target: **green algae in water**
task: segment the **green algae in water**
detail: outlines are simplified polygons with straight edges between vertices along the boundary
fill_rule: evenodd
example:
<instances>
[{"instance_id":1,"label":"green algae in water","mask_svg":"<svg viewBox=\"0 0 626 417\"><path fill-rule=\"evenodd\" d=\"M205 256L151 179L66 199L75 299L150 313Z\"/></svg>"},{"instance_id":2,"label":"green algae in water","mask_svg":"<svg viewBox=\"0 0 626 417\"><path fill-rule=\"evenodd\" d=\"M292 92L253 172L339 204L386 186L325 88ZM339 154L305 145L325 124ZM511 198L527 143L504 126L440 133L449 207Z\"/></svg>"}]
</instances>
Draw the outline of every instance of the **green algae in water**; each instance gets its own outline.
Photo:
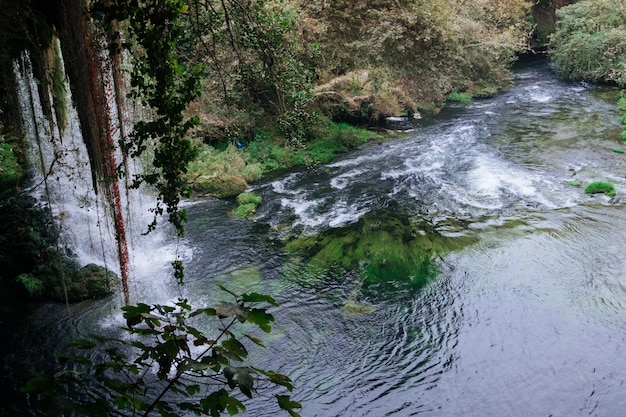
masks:
<instances>
[{"instance_id":1,"label":"green algae in water","mask_svg":"<svg viewBox=\"0 0 626 417\"><path fill-rule=\"evenodd\" d=\"M316 235L296 238L286 243L285 248L288 252L301 256L304 269L317 271L315 276L319 276L319 272L334 273L341 271L356 271L360 276L363 284L362 292L367 295L378 296L390 291L407 290L420 290L436 273L436 266L433 260L436 256L461 248L474 242L474 238L442 236L429 222L413 220L409 214L395 210L378 210L366 214L356 223L338 228L330 229Z\"/></svg>"}]
</instances>

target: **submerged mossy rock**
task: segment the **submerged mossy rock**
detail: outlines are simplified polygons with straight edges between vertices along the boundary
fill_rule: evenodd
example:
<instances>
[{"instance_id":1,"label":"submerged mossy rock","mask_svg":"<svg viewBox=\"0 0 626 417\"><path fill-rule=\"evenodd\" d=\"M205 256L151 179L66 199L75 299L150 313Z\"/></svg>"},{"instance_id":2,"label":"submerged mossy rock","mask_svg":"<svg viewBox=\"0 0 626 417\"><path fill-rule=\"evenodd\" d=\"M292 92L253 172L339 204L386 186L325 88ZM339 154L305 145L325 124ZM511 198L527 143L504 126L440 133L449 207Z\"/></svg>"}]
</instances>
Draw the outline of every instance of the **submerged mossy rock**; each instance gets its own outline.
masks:
<instances>
[{"instance_id":1,"label":"submerged mossy rock","mask_svg":"<svg viewBox=\"0 0 626 417\"><path fill-rule=\"evenodd\" d=\"M115 283L119 280L116 274L104 267L94 264L88 264L79 270L71 288L73 293L83 299L103 298L113 293L115 287Z\"/></svg>"},{"instance_id":2,"label":"submerged mossy rock","mask_svg":"<svg viewBox=\"0 0 626 417\"><path fill-rule=\"evenodd\" d=\"M346 303L342 309L344 313L349 314L368 314L374 312L376 309L376 307L359 303L357 301L350 299Z\"/></svg>"},{"instance_id":3,"label":"submerged mossy rock","mask_svg":"<svg viewBox=\"0 0 626 417\"><path fill-rule=\"evenodd\" d=\"M347 226L328 230L316 235L300 237L286 243L285 247L287 251L302 256L309 269L330 271L339 268L343 270L357 270L362 274L363 292L367 292L401 289L418 289L424 286L436 271L432 261L435 256L461 248L473 242L473 237L448 237L437 232L434 227L425 221L413 219L409 214L396 210L376 210L365 215L357 222Z\"/></svg>"}]
</instances>

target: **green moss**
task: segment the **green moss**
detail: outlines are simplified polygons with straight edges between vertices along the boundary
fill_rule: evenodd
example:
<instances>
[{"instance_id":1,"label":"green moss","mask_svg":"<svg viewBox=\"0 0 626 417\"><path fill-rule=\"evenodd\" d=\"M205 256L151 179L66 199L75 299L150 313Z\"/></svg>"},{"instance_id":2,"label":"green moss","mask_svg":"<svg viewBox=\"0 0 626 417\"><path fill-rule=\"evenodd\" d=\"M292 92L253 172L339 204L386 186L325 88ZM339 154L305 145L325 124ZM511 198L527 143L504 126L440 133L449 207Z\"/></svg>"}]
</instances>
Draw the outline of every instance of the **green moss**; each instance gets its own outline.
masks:
<instances>
[{"instance_id":1,"label":"green moss","mask_svg":"<svg viewBox=\"0 0 626 417\"><path fill-rule=\"evenodd\" d=\"M261 203L262 202L262 198L251 193L242 193L237 196L236 201L238 205L233 214L237 217L245 219L250 219L256 212L256 210Z\"/></svg>"},{"instance_id":2,"label":"green moss","mask_svg":"<svg viewBox=\"0 0 626 417\"><path fill-rule=\"evenodd\" d=\"M250 204L254 204L256 206L260 205L262 201L262 197L255 195L256 194L245 192L247 193L243 193L239 194L236 198L236 201L238 205Z\"/></svg>"},{"instance_id":3,"label":"green moss","mask_svg":"<svg viewBox=\"0 0 626 417\"><path fill-rule=\"evenodd\" d=\"M58 126L61 132L63 132L67 124L67 116L68 110L67 95L65 79L65 75L63 69L63 65L61 57L61 51L55 46L55 55L52 70L50 74L51 90L50 88L53 100L53 105L56 116Z\"/></svg>"},{"instance_id":4,"label":"green moss","mask_svg":"<svg viewBox=\"0 0 626 417\"><path fill-rule=\"evenodd\" d=\"M235 210L235 215L238 217L246 219L250 219L256 212L256 210L257 206L253 204L242 204L244 205L239 205Z\"/></svg>"},{"instance_id":5,"label":"green moss","mask_svg":"<svg viewBox=\"0 0 626 417\"><path fill-rule=\"evenodd\" d=\"M245 191L248 185L244 178L240 175L218 173L213 175L203 175L194 179L191 184L194 191L201 194L214 196L220 198L234 197Z\"/></svg>"},{"instance_id":6,"label":"green moss","mask_svg":"<svg viewBox=\"0 0 626 417\"><path fill-rule=\"evenodd\" d=\"M359 303L354 300L348 300L343 308L344 313L351 314L368 314L376 310L376 307Z\"/></svg>"},{"instance_id":7,"label":"green moss","mask_svg":"<svg viewBox=\"0 0 626 417\"><path fill-rule=\"evenodd\" d=\"M620 148L615 148L611 150L615 153L621 154L624 154L624 149Z\"/></svg>"},{"instance_id":8,"label":"green moss","mask_svg":"<svg viewBox=\"0 0 626 417\"><path fill-rule=\"evenodd\" d=\"M470 93L466 93L453 92L448 95L447 100L447 101L452 102L466 103L470 103L472 101L472 97Z\"/></svg>"},{"instance_id":9,"label":"green moss","mask_svg":"<svg viewBox=\"0 0 626 417\"><path fill-rule=\"evenodd\" d=\"M362 292L376 296L382 295L386 292L401 289L421 289L436 272L436 267L432 260L436 255L460 248L472 242L471 238L458 237L454 238L443 236L425 222L415 223L408 214L394 210L382 210L366 214L358 222L344 227L331 229L316 235L296 238L286 243L285 250L302 257L307 272L301 275L319 276L321 271L327 274L337 269L343 277L345 271L352 271L358 274L363 285Z\"/></svg>"},{"instance_id":10,"label":"green moss","mask_svg":"<svg viewBox=\"0 0 626 417\"><path fill-rule=\"evenodd\" d=\"M304 143L289 141L272 130L258 130L252 140L244 143L244 147L240 149L230 145L220 149L204 144L200 145L197 158L188 165L186 180L195 192L222 198L235 196L245 191L248 183L257 181L265 174L300 166L311 166L330 162L336 155L356 148L369 140L383 138L380 134L343 123L336 124L327 119L320 118L311 130L316 132L316 137Z\"/></svg>"},{"instance_id":11,"label":"green moss","mask_svg":"<svg viewBox=\"0 0 626 417\"><path fill-rule=\"evenodd\" d=\"M18 161L10 145L6 143L0 143L0 190L3 191L11 187L15 186L23 175L23 170Z\"/></svg>"},{"instance_id":12,"label":"green moss","mask_svg":"<svg viewBox=\"0 0 626 417\"><path fill-rule=\"evenodd\" d=\"M573 181L569 181L571 182L567 182L566 184L573 187L580 187L582 185L581 182Z\"/></svg>"},{"instance_id":13,"label":"green moss","mask_svg":"<svg viewBox=\"0 0 626 417\"><path fill-rule=\"evenodd\" d=\"M612 197L616 195L616 191L612 183L607 182L597 181L598 182L593 182L586 186L584 190L585 194L590 194L603 193L608 196Z\"/></svg>"}]
</instances>

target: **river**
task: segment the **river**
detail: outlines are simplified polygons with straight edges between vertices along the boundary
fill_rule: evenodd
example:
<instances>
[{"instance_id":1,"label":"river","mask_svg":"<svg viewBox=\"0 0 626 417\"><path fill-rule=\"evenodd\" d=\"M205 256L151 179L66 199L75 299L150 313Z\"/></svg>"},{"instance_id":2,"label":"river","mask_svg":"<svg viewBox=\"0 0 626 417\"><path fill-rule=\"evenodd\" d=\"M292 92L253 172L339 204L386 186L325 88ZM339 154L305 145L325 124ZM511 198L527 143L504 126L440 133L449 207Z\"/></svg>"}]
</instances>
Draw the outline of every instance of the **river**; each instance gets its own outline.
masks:
<instances>
[{"instance_id":1,"label":"river","mask_svg":"<svg viewBox=\"0 0 626 417\"><path fill-rule=\"evenodd\" d=\"M616 89L559 81L543 60L532 60L516 66L513 87L492 99L449 105L434 120L405 122L406 134L400 139L371 143L329 164L272 178L252 188L264 201L252 222L228 216L235 203L217 200L189 203L187 282L185 292L193 304L206 304L217 299L216 284L223 284L236 291L259 291L273 295L281 305L271 310L277 320L272 333L266 337L267 349L251 353L254 362L291 376L296 386L292 397L303 404L302 416L626 416L626 211L626 156L613 150L621 147ZM366 216L396 217L399 213L444 238L461 240L464 244L433 256L433 274L420 286L374 286L361 291L359 270L312 268L283 249L283 241L351 227ZM93 303L78 309L74 319L79 327L98 328L114 308L104 303ZM258 398L248 403L248 416L275 416L278 412L272 399ZM617 196L584 195L583 186L593 181L610 181L616 186ZM354 299L368 309L355 312L344 307ZM28 328L14 337L14 344L27 339ZM29 330L44 326L36 317Z\"/></svg>"}]
</instances>

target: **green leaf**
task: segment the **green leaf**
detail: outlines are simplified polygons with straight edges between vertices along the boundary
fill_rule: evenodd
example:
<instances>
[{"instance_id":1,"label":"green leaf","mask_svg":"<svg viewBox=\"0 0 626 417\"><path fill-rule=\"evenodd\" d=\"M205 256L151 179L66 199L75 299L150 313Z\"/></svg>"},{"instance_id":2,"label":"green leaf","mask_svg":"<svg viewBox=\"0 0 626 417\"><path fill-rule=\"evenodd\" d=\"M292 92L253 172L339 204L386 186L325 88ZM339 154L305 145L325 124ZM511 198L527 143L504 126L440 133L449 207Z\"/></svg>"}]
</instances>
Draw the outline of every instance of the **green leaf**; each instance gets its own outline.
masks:
<instances>
[{"instance_id":1,"label":"green leaf","mask_svg":"<svg viewBox=\"0 0 626 417\"><path fill-rule=\"evenodd\" d=\"M177 355L179 351L179 347L175 340L169 340L167 341L161 345L161 350L167 355L171 358L175 358Z\"/></svg>"},{"instance_id":2,"label":"green leaf","mask_svg":"<svg viewBox=\"0 0 626 417\"><path fill-rule=\"evenodd\" d=\"M150 312L151 309L149 305L143 303L139 303L135 306L129 305L130 306L125 306L121 308L124 312L124 318L128 318L134 316L136 316Z\"/></svg>"},{"instance_id":3,"label":"green leaf","mask_svg":"<svg viewBox=\"0 0 626 417\"><path fill-rule=\"evenodd\" d=\"M273 297L270 296L265 294L253 293L249 293L251 294L242 294L241 297L242 301L247 303L262 302L266 302L274 306L278 306L278 304Z\"/></svg>"},{"instance_id":4,"label":"green leaf","mask_svg":"<svg viewBox=\"0 0 626 417\"><path fill-rule=\"evenodd\" d=\"M204 314L208 316L214 316L218 314L214 308L203 308L205 309L200 309L196 310L189 315L190 318L193 317L200 315L200 314Z\"/></svg>"},{"instance_id":5,"label":"green leaf","mask_svg":"<svg viewBox=\"0 0 626 417\"><path fill-rule=\"evenodd\" d=\"M180 410L183 411L189 411L193 412L196 416L198 416L202 415L202 409L200 405L195 403L187 402L182 402L178 404Z\"/></svg>"},{"instance_id":6,"label":"green leaf","mask_svg":"<svg viewBox=\"0 0 626 417\"><path fill-rule=\"evenodd\" d=\"M93 363L91 359L86 357L73 355L62 353L56 355L57 360L61 363L72 362L74 362L89 366Z\"/></svg>"},{"instance_id":7,"label":"green leaf","mask_svg":"<svg viewBox=\"0 0 626 417\"><path fill-rule=\"evenodd\" d=\"M191 396L200 393L201 389L201 386L198 384L191 384L193 385L188 385L185 387L187 394Z\"/></svg>"},{"instance_id":8,"label":"green leaf","mask_svg":"<svg viewBox=\"0 0 626 417\"><path fill-rule=\"evenodd\" d=\"M277 401L281 409L285 410L293 417L301 417L294 409L295 408L301 409L302 407L300 403L295 401L291 400L290 396L280 395L276 395Z\"/></svg>"},{"instance_id":9,"label":"green leaf","mask_svg":"<svg viewBox=\"0 0 626 417\"><path fill-rule=\"evenodd\" d=\"M266 347L261 339L254 337L248 334L244 334L244 338L245 337L250 340L257 345L264 348Z\"/></svg>"},{"instance_id":10,"label":"green leaf","mask_svg":"<svg viewBox=\"0 0 626 417\"><path fill-rule=\"evenodd\" d=\"M272 383L286 387L290 392L293 390L293 385L291 379L286 376L282 374L279 374L273 371L264 370L259 368L254 367L253 369L257 372L268 377Z\"/></svg>"},{"instance_id":11,"label":"green leaf","mask_svg":"<svg viewBox=\"0 0 626 417\"><path fill-rule=\"evenodd\" d=\"M274 318L271 314L267 313L265 309L258 309L254 308L256 309L252 309L248 312L247 321L251 323L257 324L261 329L267 333L271 333L271 328L270 323L274 322Z\"/></svg>"},{"instance_id":12,"label":"green leaf","mask_svg":"<svg viewBox=\"0 0 626 417\"><path fill-rule=\"evenodd\" d=\"M220 390L213 392L206 397L201 399L199 402L203 412L208 415L209 414L213 417L220 417L221 412L225 410L228 397L229 397L228 392L224 389L220 389Z\"/></svg>"},{"instance_id":13,"label":"green leaf","mask_svg":"<svg viewBox=\"0 0 626 417\"><path fill-rule=\"evenodd\" d=\"M241 358L247 358L248 353L244 345L240 343L237 339L233 338L229 338L222 341L222 345L225 349Z\"/></svg>"},{"instance_id":14,"label":"green leaf","mask_svg":"<svg viewBox=\"0 0 626 417\"><path fill-rule=\"evenodd\" d=\"M56 380L50 375L40 374L36 374L35 377L31 378L24 387L20 387L19 391L23 393L41 394L47 391L52 389L57 386Z\"/></svg>"},{"instance_id":15,"label":"green leaf","mask_svg":"<svg viewBox=\"0 0 626 417\"><path fill-rule=\"evenodd\" d=\"M119 395L114 398L114 403L118 409L127 409L132 407L132 402L127 396L123 395Z\"/></svg>"},{"instance_id":16,"label":"green leaf","mask_svg":"<svg viewBox=\"0 0 626 417\"><path fill-rule=\"evenodd\" d=\"M230 294L234 297L237 298L239 298L239 295L230 290L225 287L221 285L219 285L219 287L221 290Z\"/></svg>"}]
</instances>

